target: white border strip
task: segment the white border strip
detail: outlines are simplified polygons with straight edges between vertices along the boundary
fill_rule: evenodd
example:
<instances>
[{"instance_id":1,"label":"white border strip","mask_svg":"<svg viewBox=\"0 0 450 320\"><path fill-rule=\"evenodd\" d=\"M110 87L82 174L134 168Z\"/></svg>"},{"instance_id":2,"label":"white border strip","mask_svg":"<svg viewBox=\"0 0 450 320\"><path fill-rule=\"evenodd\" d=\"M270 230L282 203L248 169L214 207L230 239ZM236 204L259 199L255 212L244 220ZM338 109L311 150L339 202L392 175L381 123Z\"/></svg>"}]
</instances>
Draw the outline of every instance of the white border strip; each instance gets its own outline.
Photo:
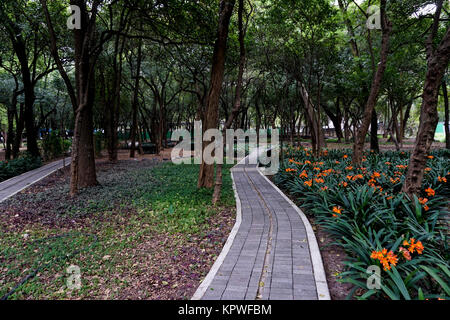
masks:
<instances>
[{"instance_id":1,"label":"white border strip","mask_svg":"<svg viewBox=\"0 0 450 320\"><path fill-rule=\"evenodd\" d=\"M229 171L231 171L231 175L233 184L233 188L236 201L236 221L220 254L217 258L210 270L190 300L200 300L205 293L226 257L231 248L232 244L241 224L242 219L241 208L241 202L239 197L237 191L233 175L233 168Z\"/></svg>"},{"instance_id":2,"label":"white border strip","mask_svg":"<svg viewBox=\"0 0 450 320\"><path fill-rule=\"evenodd\" d=\"M6 200L20 192L29 187L48 176L53 173L63 168L64 161L63 163L62 160L57 160L62 162L61 163L61 164L56 167L55 168L55 169L49 172L43 176L41 176L35 180L29 183L22 188L9 195L2 199L0 199L0 203ZM71 163L71 158L69 157L70 158L66 158L65 164L66 166ZM30 172L27 172L25 173L15 177L11 178L12 179L19 177L22 175L24 175ZM5 182L7 181L9 180L5 180Z\"/></svg>"},{"instance_id":3,"label":"white border strip","mask_svg":"<svg viewBox=\"0 0 450 320\"><path fill-rule=\"evenodd\" d=\"M296 206L294 202L289 199L284 193L263 174L258 167L258 172L282 195L285 200L289 202L299 215L304 225L306 230L310 253L313 269L317 292L318 298L320 300L331 300L326 278L326 274L323 265L319 248L314 232L307 218L303 212Z\"/></svg>"}]
</instances>

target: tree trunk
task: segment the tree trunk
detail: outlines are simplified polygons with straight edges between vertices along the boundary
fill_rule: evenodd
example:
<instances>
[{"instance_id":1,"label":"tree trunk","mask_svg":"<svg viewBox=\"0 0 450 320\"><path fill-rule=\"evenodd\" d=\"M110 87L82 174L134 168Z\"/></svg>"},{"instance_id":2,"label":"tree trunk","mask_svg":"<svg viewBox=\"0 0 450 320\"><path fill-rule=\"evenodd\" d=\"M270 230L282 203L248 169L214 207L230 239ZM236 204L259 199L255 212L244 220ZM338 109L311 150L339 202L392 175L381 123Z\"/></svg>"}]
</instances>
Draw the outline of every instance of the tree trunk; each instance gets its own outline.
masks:
<instances>
[{"instance_id":1,"label":"tree trunk","mask_svg":"<svg viewBox=\"0 0 450 320\"><path fill-rule=\"evenodd\" d=\"M353 150L352 164L359 165L361 162L364 149L365 140L372 117L373 111L375 107L380 89L382 80L386 67L388 55L390 33L392 28L390 21L388 20L385 12L386 4L386 0L381 0L382 39L382 44L379 64L373 79L369 96L366 104L362 123L356 135Z\"/></svg>"},{"instance_id":2,"label":"tree trunk","mask_svg":"<svg viewBox=\"0 0 450 320\"><path fill-rule=\"evenodd\" d=\"M401 127L401 130L402 142L405 137L405 133L408 121L410 116L410 112L412 107L413 102L411 100L406 107L406 108L403 119Z\"/></svg>"},{"instance_id":3,"label":"tree trunk","mask_svg":"<svg viewBox=\"0 0 450 320\"><path fill-rule=\"evenodd\" d=\"M20 148L22 143L22 136L24 128L24 104L20 102L19 112L18 116L16 118L16 127L15 138L13 144L12 154L13 158L17 158L20 152Z\"/></svg>"},{"instance_id":4,"label":"tree trunk","mask_svg":"<svg viewBox=\"0 0 450 320\"><path fill-rule=\"evenodd\" d=\"M378 132L378 120L377 115L375 109L373 109L371 120L371 124L370 143L370 149L374 151L375 153L379 153L379 146L377 134Z\"/></svg>"},{"instance_id":5,"label":"tree trunk","mask_svg":"<svg viewBox=\"0 0 450 320\"><path fill-rule=\"evenodd\" d=\"M243 79L243 76L246 60L245 44L244 43L245 32L243 26L243 0L239 0L238 16L239 34L240 54L240 58L238 76L235 93L234 106L224 126L223 130L224 142L225 140L225 134L227 129L231 128L233 121L238 114L241 106L241 95ZM219 201L221 192L222 182L222 163L218 163L216 169L216 173L215 186L213 195L212 199L212 203L215 204ZM232 148L234 146L227 146Z\"/></svg>"},{"instance_id":6,"label":"tree trunk","mask_svg":"<svg viewBox=\"0 0 450 320\"><path fill-rule=\"evenodd\" d=\"M203 125L203 132L212 128L217 128L218 122L218 111L219 101L224 73L224 69L228 35L230 20L235 2L234 0L221 0L220 5L219 21L218 25L217 38L214 47L211 72L210 87L207 99L205 119L205 123ZM214 183L214 165L208 165L203 161L201 162L198 183L198 187L212 188ZM208 143L203 142L202 150L204 151Z\"/></svg>"},{"instance_id":7,"label":"tree trunk","mask_svg":"<svg viewBox=\"0 0 450 320\"><path fill-rule=\"evenodd\" d=\"M434 136L438 120L437 104L438 102L438 91L441 84L444 73L449 63L450 57L450 28L448 28L444 37L436 50L432 49L433 44L437 31L440 13L442 6L442 0L435 13L435 27L429 36L427 45L428 49L428 65L422 98L423 98L421 109L419 129L417 135L414 149L411 155L403 187L403 192L406 192L410 197L414 194L418 195L420 194L423 177L429 151L434 140Z\"/></svg>"},{"instance_id":8,"label":"tree trunk","mask_svg":"<svg viewBox=\"0 0 450 320\"><path fill-rule=\"evenodd\" d=\"M449 117L450 119L449 112L449 101L448 97L447 86L445 80L443 80L442 83L442 87L444 99L445 113L445 117L444 124L446 148L450 150L450 134L449 121L450 123Z\"/></svg>"},{"instance_id":9,"label":"tree trunk","mask_svg":"<svg viewBox=\"0 0 450 320\"><path fill-rule=\"evenodd\" d=\"M139 40L138 48L136 72L136 76L134 88L134 92L132 104L132 122L131 137L131 141L130 158L135 158L135 153L136 135L138 132L138 125L137 121L138 107L139 85L140 76L140 72L142 56L142 39Z\"/></svg>"}]
</instances>

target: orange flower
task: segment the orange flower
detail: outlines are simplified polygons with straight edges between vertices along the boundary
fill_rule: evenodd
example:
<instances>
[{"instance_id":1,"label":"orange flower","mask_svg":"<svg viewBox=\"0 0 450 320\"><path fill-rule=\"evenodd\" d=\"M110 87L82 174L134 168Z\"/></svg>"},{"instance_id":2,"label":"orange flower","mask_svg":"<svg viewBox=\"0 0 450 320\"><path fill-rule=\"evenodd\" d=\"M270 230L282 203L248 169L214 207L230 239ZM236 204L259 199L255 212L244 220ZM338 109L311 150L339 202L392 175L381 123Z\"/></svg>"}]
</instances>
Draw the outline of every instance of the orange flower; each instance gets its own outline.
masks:
<instances>
[{"instance_id":1,"label":"orange flower","mask_svg":"<svg viewBox=\"0 0 450 320\"><path fill-rule=\"evenodd\" d=\"M305 171L307 170L303 170L300 174L299 177L302 178L307 178L308 176L307 172Z\"/></svg>"},{"instance_id":2,"label":"orange flower","mask_svg":"<svg viewBox=\"0 0 450 320\"><path fill-rule=\"evenodd\" d=\"M391 163L389 162L385 162L386 165L391 165Z\"/></svg>"},{"instance_id":3,"label":"orange flower","mask_svg":"<svg viewBox=\"0 0 450 320\"><path fill-rule=\"evenodd\" d=\"M334 206L332 210L334 213L331 215L336 218L337 216L342 214L342 208L338 206Z\"/></svg>"},{"instance_id":4,"label":"orange flower","mask_svg":"<svg viewBox=\"0 0 450 320\"><path fill-rule=\"evenodd\" d=\"M353 167L351 166L349 166L344 169L348 170L353 170Z\"/></svg>"},{"instance_id":5,"label":"orange flower","mask_svg":"<svg viewBox=\"0 0 450 320\"><path fill-rule=\"evenodd\" d=\"M333 212L338 213L336 214L341 214L342 210L342 208L338 206L334 206L333 208Z\"/></svg>"},{"instance_id":6,"label":"orange flower","mask_svg":"<svg viewBox=\"0 0 450 320\"><path fill-rule=\"evenodd\" d=\"M307 160L305 162L305 166L307 164L311 164L311 161Z\"/></svg>"},{"instance_id":7,"label":"orange flower","mask_svg":"<svg viewBox=\"0 0 450 320\"><path fill-rule=\"evenodd\" d=\"M307 180L309 181L305 181L304 184L305 185L309 186L310 188L312 185L312 180Z\"/></svg>"},{"instance_id":8,"label":"orange flower","mask_svg":"<svg viewBox=\"0 0 450 320\"><path fill-rule=\"evenodd\" d=\"M419 203L423 205L427 202L428 202L428 199L426 198L419 198L418 201L419 199Z\"/></svg>"},{"instance_id":9,"label":"orange flower","mask_svg":"<svg viewBox=\"0 0 450 320\"><path fill-rule=\"evenodd\" d=\"M340 162L336 160L335 163L336 164L340 164Z\"/></svg>"},{"instance_id":10,"label":"orange flower","mask_svg":"<svg viewBox=\"0 0 450 320\"><path fill-rule=\"evenodd\" d=\"M347 175L346 177L348 180L352 180L352 176L351 175Z\"/></svg>"},{"instance_id":11,"label":"orange flower","mask_svg":"<svg viewBox=\"0 0 450 320\"><path fill-rule=\"evenodd\" d=\"M442 182L446 183L447 181L448 180L444 177L437 176L439 177L437 178L439 182Z\"/></svg>"},{"instance_id":12,"label":"orange flower","mask_svg":"<svg viewBox=\"0 0 450 320\"><path fill-rule=\"evenodd\" d=\"M391 178L390 179L391 183L394 184L400 181L400 178L396 177L395 179Z\"/></svg>"},{"instance_id":13,"label":"orange flower","mask_svg":"<svg viewBox=\"0 0 450 320\"><path fill-rule=\"evenodd\" d=\"M298 169L286 168L286 170L284 171L289 172L296 172L297 170Z\"/></svg>"},{"instance_id":14,"label":"orange flower","mask_svg":"<svg viewBox=\"0 0 450 320\"><path fill-rule=\"evenodd\" d=\"M389 196L385 199L387 200L391 200L393 197L394 196Z\"/></svg>"},{"instance_id":15,"label":"orange flower","mask_svg":"<svg viewBox=\"0 0 450 320\"><path fill-rule=\"evenodd\" d=\"M433 159L434 157L431 155L428 156L429 159Z\"/></svg>"},{"instance_id":16,"label":"orange flower","mask_svg":"<svg viewBox=\"0 0 450 320\"><path fill-rule=\"evenodd\" d=\"M435 196L435 190L434 190L430 187L426 189L425 188L425 192L426 192L428 196Z\"/></svg>"},{"instance_id":17,"label":"orange flower","mask_svg":"<svg viewBox=\"0 0 450 320\"><path fill-rule=\"evenodd\" d=\"M324 179L320 178L318 178L314 179L315 182L319 184L322 183L324 183Z\"/></svg>"},{"instance_id":18,"label":"orange flower","mask_svg":"<svg viewBox=\"0 0 450 320\"><path fill-rule=\"evenodd\" d=\"M348 155L344 155L343 158L346 159L348 158Z\"/></svg>"},{"instance_id":19,"label":"orange flower","mask_svg":"<svg viewBox=\"0 0 450 320\"><path fill-rule=\"evenodd\" d=\"M402 254L405 259L407 260L411 260L411 256L409 251L403 247L400 247L399 250Z\"/></svg>"},{"instance_id":20,"label":"orange flower","mask_svg":"<svg viewBox=\"0 0 450 320\"><path fill-rule=\"evenodd\" d=\"M425 172L430 172L432 169L428 167L426 169L425 167Z\"/></svg>"},{"instance_id":21,"label":"orange flower","mask_svg":"<svg viewBox=\"0 0 450 320\"><path fill-rule=\"evenodd\" d=\"M373 251L370 257L373 259L375 259L379 260L381 264L382 264L385 271L389 270L391 269L391 265L395 266L396 265L398 261L398 257L391 251L388 252L387 249L383 248L382 251L376 252L378 251Z\"/></svg>"},{"instance_id":22,"label":"orange flower","mask_svg":"<svg viewBox=\"0 0 450 320\"><path fill-rule=\"evenodd\" d=\"M327 188L329 187L325 186L320 188L322 189L320 190L325 191L329 189Z\"/></svg>"},{"instance_id":23,"label":"orange flower","mask_svg":"<svg viewBox=\"0 0 450 320\"><path fill-rule=\"evenodd\" d=\"M341 186L346 187L348 186L348 183L344 181L342 181L338 184Z\"/></svg>"},{"instance_id":24,"label":"orange flower","mask_svg":"<svg viewBox=\"0 0 450 320\"><path fill-rule=\"evenodd\" d=\"M380 173L376 172L373 172L372 177L374 179L379 178L381 176Z\"/></svg>"},{"instance_id":25,"label":"orange flower","mask_svg":"<svg viewBox=\"0 0 450 320\"><path fill-rule=\"evenodd\" d=\"M422 254L424 249L423 245L420 240L419 242L418 240L416 243L414 238L410 238L409 242L406 240L403 241L403 245L408 246L409 246L408 250L410 253L414 253L414 251L417 251L418 254Z\"/></svg>"}]
</instances>

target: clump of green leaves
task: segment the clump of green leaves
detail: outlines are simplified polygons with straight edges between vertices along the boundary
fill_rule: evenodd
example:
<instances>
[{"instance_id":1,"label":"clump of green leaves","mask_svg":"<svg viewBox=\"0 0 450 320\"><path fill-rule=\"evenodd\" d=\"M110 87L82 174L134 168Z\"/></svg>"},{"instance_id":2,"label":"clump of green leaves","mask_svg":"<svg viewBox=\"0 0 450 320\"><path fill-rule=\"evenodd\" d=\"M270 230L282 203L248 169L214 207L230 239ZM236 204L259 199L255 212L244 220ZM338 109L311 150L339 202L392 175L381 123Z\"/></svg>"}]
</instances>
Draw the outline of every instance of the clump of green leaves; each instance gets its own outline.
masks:
<instances>
[{"instance_id":1,"label":"clump of green leaves","mask_svg":"<svg viewBox=\"0 0 450 320\"><path fill-rule=\"evenodd\" d=\"M446 231L449 227L442 220L448 213L450 172L450 159L448 150L434 151L429 155L421 194L411 199L401 191L410 155L406 152L365 153L361 166L355 168L351 162L351 150L325 150L320 158L314 158L308 149L290 147L286 150L285 160L274 179L279 186L289 192L307 211L315 216L317 222L336 238L336 244L344 248L350 260L346 261L347 269L342 275L342 281L352 283L355 289L349 294L359 299L377 298L382 299L419 299L448 298L450 294L448 283L450 283L448 239ZM370 265L378 265L381 269L381 286L379 290L367 288L367 279L371 274L366 272ZM372 252L379 252L384 249L395 255L399 261L385 269L378 260L371 257ZM404 254L404 242L411 239L422 242L424 248L423 253ZM357 289L363 289L363 294L355 295Z\"/></svg>"},{"instance_id":2,"label":"clump of green leaves","mask_svg":"<svg viewBox=\"0 0 450 320\"><path fill-rule=\"evenodd\" d=\"M31 170L38 168L42 165L41 159L38 157L33 157L25 153L25 154L15 159L7 161L0 161L0 182L11 178Z\"/></svg>"}]
</instances>

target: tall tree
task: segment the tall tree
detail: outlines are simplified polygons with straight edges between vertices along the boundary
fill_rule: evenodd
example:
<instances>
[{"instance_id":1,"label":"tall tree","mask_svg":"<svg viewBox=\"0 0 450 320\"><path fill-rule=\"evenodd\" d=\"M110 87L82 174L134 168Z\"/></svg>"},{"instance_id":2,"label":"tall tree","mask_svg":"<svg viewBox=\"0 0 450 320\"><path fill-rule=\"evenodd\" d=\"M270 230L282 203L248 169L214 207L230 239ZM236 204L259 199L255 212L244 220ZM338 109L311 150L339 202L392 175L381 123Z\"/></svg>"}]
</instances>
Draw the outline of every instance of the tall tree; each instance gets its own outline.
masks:
<instances>
[{"instance_id":1,"label":"tall tree","mask_svg":"<svg viewBox=\"0 0 450 320\"><path fill-rule=\"evenodd\" d=\"M130 155L131 159L135 157L135 153L136 135L139 134L137 117L138 113L139 85L141 76L140 75L141 71L142 55L142 40L141 37L138 41L138 46L136 60L136 70L134 86L133 90L132 113L131 141ZM132 65L130 62L130 68Z\"/></svg>"},{"instance_id":2,"label":"tall tree","mask_svg":"<svg viewBox=\"0 0 450 320\"><path fill-rule=\"evenodd\" d=\"M207 129L217 128L218 124L218 118L219 102L223 79L228 36L230 20L233 10L235 4L235 0L220 0L219 19L217 33L217 38L215 42L214 47L212 62L210 82L206 105L206 109L204 121L202 128L204 133ZM198 187L212 188L214 184L214 164L207 164L203 161L201 162L198 183ZM203 142L202 150L206 149L207 143Z\"/></svg>"},{"instance_id":3,"label":"tall tree","mask_svg":"<svg viewBox=\"0 0 450 320\"><path fill-rule=\"evenodd\" d=\"M239 66L233 109L226 122L223 129L223 134L225 137L226 130L231 128L232 123L238 114L240 110L241 106L241 95L242 91L244 70L246 61L246 55L244 39L245 37L245 32L243 20L244 2L243 0L239 0L238 13L239 44L240 51ZM222 182L222 163L217 164L216 171L215 185L213 194L212 203L215 204L219 201L221 192Z\"/></svg>"},{"instance_id":4,"label":"tall tree","mask_svg":"<svg viewBox=\"0 0 450 320\"><path fill-rule=\"evenodd\" d=\"M89 10L86 1L81 0L71 0L70 4L78 7L80 11L80 29L73 29L74 41L75 81L75 89L64 67L58 51L58 39L51 19L46 0L40 0L44 11L51 41L51 51L61 76L65 82L71 101L75 117L74 134L72 142L72 152L71 173L70 194L73 195L77 194L80 187L92 186L97 184L93 135L93 105L95 94L95 67L97 59L102 47L102 42L98 43L96 37L96 31L97 15L101 0L94 0Z\"/></svg>"},{"instance_id":5,"label":"tall tree","mask_svg":"<svg viewBox=\"0 0 450 320\"><path fill-rule=\"evenodd\" d=\"M45 37L39 30L40 26L39 14L34 5L23 1L2 1L0 4L0 18L12 44L12 46L20 66L24 97L24 105L23 118L25 126L27 141L27 151L34 156L40 156L37 141L37 129L35 123L34 105L36 100L35 89L38 81L54 70L50 61L43 63L44 68L39 67L42 63L42 59L46 58L44 49L46 48ZM20 144L21 136L15 136L20 142L15 143L16 149ZM12 153L17 153L17 149Z\"/></svg>"},{"instance_id":6,"label":"tall tree","mask_svg":"<svg viewBox=\"0 0 450 320\"><path fill-rule=\"evenodd\" d=\"M386 14L386 0L381 0L380 12L381 18L382 38L380 58L380 62L377 67L377 71L374 74L370 92L364 111L362 123L358 130L353 148L352 164L358 165L361 163L366 136L373 117L373 113L379 94L384 73L386 68L389 51L389 40L392 26Z\"/></svg>"},{"instance_id":7,"label":"tall tree","mask_svg":"<svg viewBox=\"0 0 450 320\"><path fill-rule=\"evenodd\" d=\"M432 26L431 31L426 41L427 61L427 70L422 97L422 101L419 127L413 151L410 158L404 184L402 191L411 196L414 194L418 195L421 190L422 182L428 154L434 139L435 132L438 121L438 115L437 108L439 87L440 87L444 73L450 61L450 27L448 27L443 38L437 46L435 45L437 38L439 27L439 23L443 5L443 0L438 0Z\"/></svg>"}]
</instances>

